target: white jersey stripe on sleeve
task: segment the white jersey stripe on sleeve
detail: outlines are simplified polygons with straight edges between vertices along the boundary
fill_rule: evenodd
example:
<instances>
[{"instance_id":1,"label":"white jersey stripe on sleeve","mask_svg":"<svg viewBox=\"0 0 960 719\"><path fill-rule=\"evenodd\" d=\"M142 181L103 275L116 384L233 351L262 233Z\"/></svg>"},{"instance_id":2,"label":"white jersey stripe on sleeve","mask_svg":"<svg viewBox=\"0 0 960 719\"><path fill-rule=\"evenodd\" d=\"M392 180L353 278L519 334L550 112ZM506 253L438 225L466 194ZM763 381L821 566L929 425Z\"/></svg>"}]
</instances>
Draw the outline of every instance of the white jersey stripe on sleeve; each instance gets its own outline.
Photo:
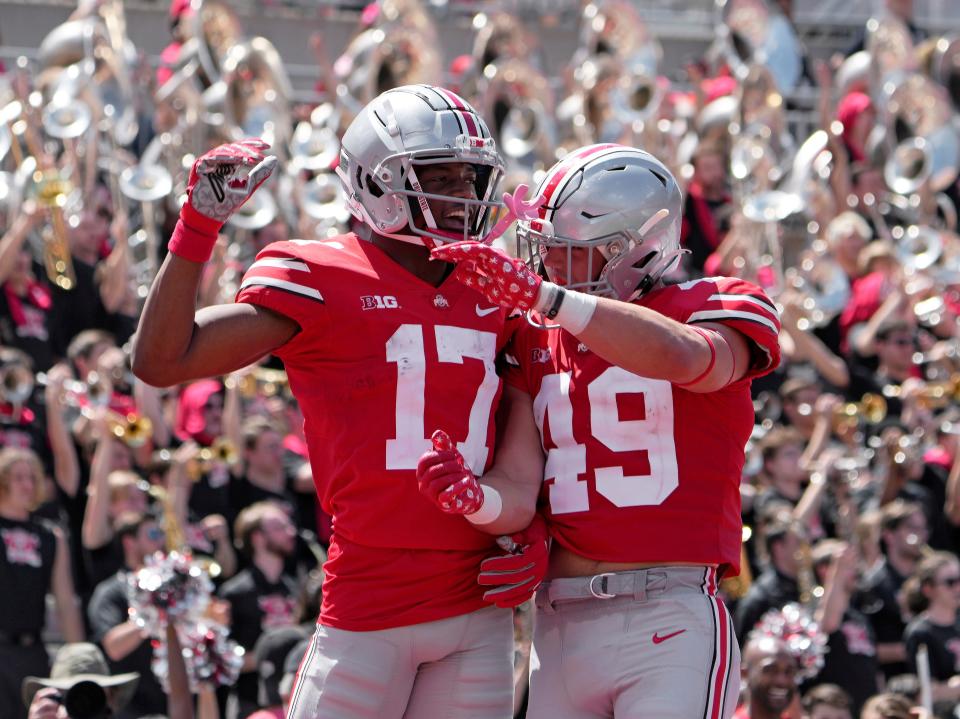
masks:
<instances>
[{"instance_id":1,"label":"white jersey stripe on sleeve","mask_svg":"<svg viewBox=\"0 0 960 719\"><path fill-rule=\"evenodd\" d=\"M726 319L732 320L741 319L757 322L770 328L775 334L779 334L779 328L775 322L758 312L747 311L725 310L704 310L692 313L687 320L688 324L699 321L721 320Z\"/></svg>"},{"instance_id":2,"label":"white jersey stripe on sleeve","mask_svg":"<svg viewBox=\"0 0 960 719\"><path fill-rule=\"evenodd\" d=\"M310 287L285 280L263 275L251 276L247 275L239 288L243 289L250 286L267 286L274 287L317 300L323 302L323 298L319 291Z\"/></svg>"},{"instance_id":3,"label":"white jersey stripe on sleeve","mask_svg":"<svg viewBox=\"0 0 960 719\"><path fill-rule=\"evenodd\" d=\"M297 260L280 258L268 258L270 257L257 260L248 268L248 272L255 269L266 267L294 270L308 272L310 271L306 263Z\"/></svg>"},{"instance_id":4,"label":"white jersey stripe on sleeve","mask_svg":"<svg viewBox=\"0 0 960 719\"><path fill-rule=\"evenodd\" d=\"M746 302L754 304L775 315L779 318L779 312L773 304L749 295L743 294L726 294L718 293L710 296L708 301L717 300L721 301L742 302Z\"/></svg>"}]
</instances>

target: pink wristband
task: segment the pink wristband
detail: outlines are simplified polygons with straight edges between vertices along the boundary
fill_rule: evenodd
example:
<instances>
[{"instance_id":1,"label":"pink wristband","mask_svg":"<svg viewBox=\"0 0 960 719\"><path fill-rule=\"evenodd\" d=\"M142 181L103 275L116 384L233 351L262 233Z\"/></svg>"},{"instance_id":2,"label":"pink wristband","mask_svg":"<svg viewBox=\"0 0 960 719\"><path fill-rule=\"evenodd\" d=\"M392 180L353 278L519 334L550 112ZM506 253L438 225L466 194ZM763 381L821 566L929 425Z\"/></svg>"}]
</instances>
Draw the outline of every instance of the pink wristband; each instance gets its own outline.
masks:
<instances>
[{"instance_id":1,"label":"pink wristband","mask_svg":"<svg viewBox=\"0 0 960 719\"><path fill-rule=\"evenodd\" d=\"M711 352L710 360L707 367L702 373L692 380L688 382L680 384L678 382L677 386L682 387L692 386L705 378L712 370L716 361L716 351L713 339L708 332L697 327L688 325L690 328L698 333L706 339Z\"/></svg>"},{"instance_id":2,"label":"pink wristband","mask_svg":"<svg viewBox=\"0 0 960 719\"><path fill-rule=\"evenodd\" d=\"M181 208L178 222L168 243L168 250L179 257L193 262L204 263L210 259L219 232L223 225L220 221L208 217L197 212L188 201Z\"/></svg>"}]
</instances>

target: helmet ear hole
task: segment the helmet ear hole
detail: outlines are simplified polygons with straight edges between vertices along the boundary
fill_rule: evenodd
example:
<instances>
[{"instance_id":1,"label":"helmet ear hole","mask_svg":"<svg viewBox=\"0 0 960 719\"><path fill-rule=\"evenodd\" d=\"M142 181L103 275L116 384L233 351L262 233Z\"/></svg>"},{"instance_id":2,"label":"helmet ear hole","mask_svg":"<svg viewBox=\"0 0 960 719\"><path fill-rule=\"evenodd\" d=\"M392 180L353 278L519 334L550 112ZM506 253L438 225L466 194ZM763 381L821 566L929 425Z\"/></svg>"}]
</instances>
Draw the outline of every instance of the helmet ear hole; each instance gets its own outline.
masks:
<instances>
[{"instance_id":1,"label":"helmet ear hole","mask_svg":"<svg viewBox=\"0 0 960 719\"><path fill-rule=\"evenodd\" d=\"M652 251L641 257L638 262L634 263L633 267L637 269L641 269L647 265L657 254L657 251Z\"/></svg>"},{"instance_id":2,"label":"helmet ear hole","mask_svg":"<svg viewBox=\"0 0 960 719\"><path fill-rule=\"evenodd\" d=\"M371 196L378 198L384 194L384 191L377 181L369 173L365 177L367 188Z\"/></svg>"}]
</instances>

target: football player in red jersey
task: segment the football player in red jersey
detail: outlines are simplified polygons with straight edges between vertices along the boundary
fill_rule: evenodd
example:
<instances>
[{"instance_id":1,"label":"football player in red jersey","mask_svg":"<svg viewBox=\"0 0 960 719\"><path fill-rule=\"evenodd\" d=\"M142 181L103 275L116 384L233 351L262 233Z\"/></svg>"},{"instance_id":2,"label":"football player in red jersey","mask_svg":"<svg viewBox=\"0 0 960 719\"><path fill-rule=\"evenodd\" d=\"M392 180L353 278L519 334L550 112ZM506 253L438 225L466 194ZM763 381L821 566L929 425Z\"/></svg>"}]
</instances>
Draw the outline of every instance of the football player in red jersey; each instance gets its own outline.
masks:
<instances>
[{"instance_id":1,"label":"football player in red jersey","mask_svg":"<svg viewBox=\"0 0 960 719\"><path fill-rule=\"evenodd\" d=\"M447 513L461 513L498 535L525 526L538 503L552 539L547 580L538 591L528 717L532 719L584 719L596 717L656 717L662 719L729 717L737 702L739 651L728 612L716 594L719 577L739 571L741 531L739 492L745 445L753 427L750 380L778 364L778 312L760 288L739 279L715 277L668 285L662 280L680 258L681 193L665 165L642 150L607 143L578 149L548 171L537 192L545 200L536 219L519 223L519 235L528 241L551 281L545 281L522 261L477 243L457 243L434 249L433 257L458 262L457 274L467 286L480 288L491 301L530 312L530 325L517 331L508 351L515 361L507 376L508 436L535 422L546 458L543 480L530 485L499 457L481 481L459 462L456 451L436 448L422 456L417 473L422 492Z\"/></svg>"},{"instance_id":2,"label":"football player in red jersey","mask_svg":"<svg viewBox=\"0 0 960 719\"><path fill-rule=\"evenodd\" d=\"M222 224L269 175L276 163L262 142L251 140L219 147L199 159L191 175L189 197L143 311L133 356L134 372L149 384L162 386L236 370L271 352L284 360L290 386L301 407L313 474L324 510L334 517L319 626L300 668L288 716L369 719L437 717L509 717L512 713L512 612L486 603L476 577L478 564L496 545L493 537L455 516L441 515L416 489L417 458L431 445L425 427L446 426L467 466L479 475L490 465L495 432L494 417L502 392L494 361L508 338L506 309L451 277L452 265L430 261L429 249L453 240L484 239L503 165L484 121L457 94L424 84L388 90L365 107L344 133L338 170L359 230L324 241L293 240L269 244L245 273L235 303L194 310L200 274ZM522 192L506 199L511 209L522 210ZM542 476L542 464L532 462L532 473Z\"/></svg>"}]
</instances>

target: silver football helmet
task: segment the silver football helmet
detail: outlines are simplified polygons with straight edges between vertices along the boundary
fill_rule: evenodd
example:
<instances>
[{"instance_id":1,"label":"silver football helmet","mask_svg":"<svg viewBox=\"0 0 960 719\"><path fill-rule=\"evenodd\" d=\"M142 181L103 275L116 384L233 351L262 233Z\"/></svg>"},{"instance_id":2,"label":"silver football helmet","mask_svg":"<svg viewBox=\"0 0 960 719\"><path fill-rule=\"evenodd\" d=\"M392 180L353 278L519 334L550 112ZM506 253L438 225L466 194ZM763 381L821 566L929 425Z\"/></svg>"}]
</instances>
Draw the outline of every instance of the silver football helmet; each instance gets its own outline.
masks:
<instances>
[{"instance_id":1,"label":"silver football helmet","mask_svg":"<svg viewBox=\"0 0 960 719\"><path fill-rule=\"evenodd\" d=\"M537 195L548 198L540 210L540 219L518 222L517 234L520 256L528 255L533 266L538 266L552 248L566 249L566 288L622 300L631 300L649 291L675 266L683 252L679 246L682 212L681 192L674 177L660 161L645 151L617 144L600 144L580 148L570 153L548 171L538 187ZM574 278L573 250L577 248L596 248L604 261L602 269L595 266L593 252Z\"/></svg>"},{"instance_id":2,"label":"silver football helmet","mask_svg":"<svg viewBox=\"0 0 960 719\"><path fill-rule=\"evenodd\" d=\"M354 216L381 235L428 246L459 240L483 240L493 212L501 204L493 200L504 170L503 163L487 125L470 104L449 90L427 85L409 85L386 91L367 104L348 127L342 139L340 161L337 171L347 194L347 204ZM472 164L476 171L476 199L425 193L417 176L417 168L426 165L454 162ZM464 227L462 233L449 232L439 228L428 204L428 198L464 203ZM414 222L421 215L424 227L418 227Z\"/></svg>"}]
</instances>

